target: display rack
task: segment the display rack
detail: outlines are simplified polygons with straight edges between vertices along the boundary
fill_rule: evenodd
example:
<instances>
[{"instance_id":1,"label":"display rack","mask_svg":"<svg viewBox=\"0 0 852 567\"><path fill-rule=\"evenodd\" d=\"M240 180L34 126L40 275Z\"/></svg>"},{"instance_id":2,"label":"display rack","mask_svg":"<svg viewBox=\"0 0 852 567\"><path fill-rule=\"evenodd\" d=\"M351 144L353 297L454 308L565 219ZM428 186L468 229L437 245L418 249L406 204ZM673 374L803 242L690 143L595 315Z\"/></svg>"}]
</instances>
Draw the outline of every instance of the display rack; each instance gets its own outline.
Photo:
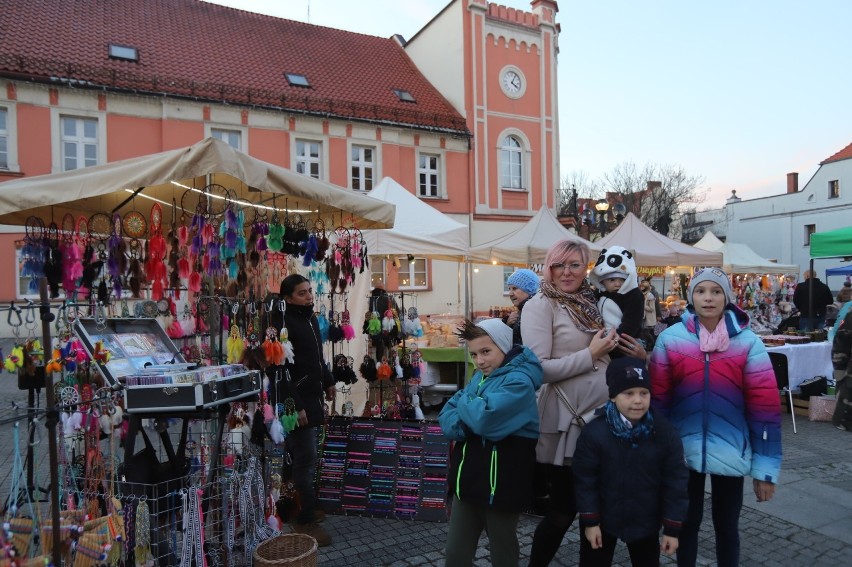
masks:
<instances>
[{"instance_id":1,"label":"display rack","mask_svg":"<svg viewBox=\"0 0 852 567\"><path fill-rule=\"evenodd\" d=\"M363 516L431 521L447 521L446 501L449 454L449 443L435 421L424 421L332 417L327 426L323 454L318 472L319 478L318 501L326 512Z\"/></svg>"}]
</instances>

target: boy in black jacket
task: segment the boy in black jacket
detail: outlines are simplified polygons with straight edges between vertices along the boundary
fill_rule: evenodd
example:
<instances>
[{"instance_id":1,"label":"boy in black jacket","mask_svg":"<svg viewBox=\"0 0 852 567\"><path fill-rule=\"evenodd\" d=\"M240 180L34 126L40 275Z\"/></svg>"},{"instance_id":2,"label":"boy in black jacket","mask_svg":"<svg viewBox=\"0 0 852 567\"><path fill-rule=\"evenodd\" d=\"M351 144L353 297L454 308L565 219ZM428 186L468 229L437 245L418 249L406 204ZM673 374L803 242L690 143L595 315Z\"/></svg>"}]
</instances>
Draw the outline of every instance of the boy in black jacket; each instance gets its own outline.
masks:
<instances>
[{"instance_id":1,"label":"boy in black jacket","mask_svg":"<svg viewBox=\"0 0 852 567\"><path fill-rule=\"evenodd\" d=\"M626 357L611 361L606 376L611 400L599 410L605 417L588 423L580 436L573 459L577 505L584 536L581 540L580 567L611 566L617 539L626 541L633 567L659 566L660 552L670 555L676 553L681 525L687 514L687 474L680 435L665 418L650 409L650 379L643 360ZM661 524L663 529L662 543L658 540Z\"/></svg>"}]
</instances>

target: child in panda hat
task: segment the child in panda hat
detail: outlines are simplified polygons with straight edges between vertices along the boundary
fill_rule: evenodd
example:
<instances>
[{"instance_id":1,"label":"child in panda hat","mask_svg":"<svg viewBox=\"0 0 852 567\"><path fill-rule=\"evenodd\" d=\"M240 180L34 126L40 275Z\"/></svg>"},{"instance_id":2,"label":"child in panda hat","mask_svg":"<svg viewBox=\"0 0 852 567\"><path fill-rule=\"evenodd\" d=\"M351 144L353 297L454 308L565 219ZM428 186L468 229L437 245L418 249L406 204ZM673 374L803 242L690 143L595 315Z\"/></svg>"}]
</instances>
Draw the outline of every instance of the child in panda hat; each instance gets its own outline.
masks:
<instances>
[{"instance_id":1,"label":"child in panda hat","mask_svg":"<svg viewBox=\"0 0 852 567\"><path fill-rule=\"evenodd\" d=\"M637 270L632 252L620 246L611 246L602 250L589 277L592 284L598 291L598 307L607 329L614 328L620 334L626 334L639 340L644 320L644 297L638 286ZM611 357L623 356L616 350L610 353Z\"/></svg>"}]
</instances>

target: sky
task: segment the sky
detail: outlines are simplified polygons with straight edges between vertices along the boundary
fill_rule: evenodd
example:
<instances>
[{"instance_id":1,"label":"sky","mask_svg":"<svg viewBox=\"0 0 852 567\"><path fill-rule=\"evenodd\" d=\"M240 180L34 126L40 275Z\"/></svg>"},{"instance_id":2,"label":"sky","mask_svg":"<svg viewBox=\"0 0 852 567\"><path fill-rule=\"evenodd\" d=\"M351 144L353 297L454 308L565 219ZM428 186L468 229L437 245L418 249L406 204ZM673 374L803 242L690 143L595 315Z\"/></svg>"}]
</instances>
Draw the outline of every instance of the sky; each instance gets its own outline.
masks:
<instances>
[{"instance_id":1,"label":"sky","mask_svg":"<svg viewBox=\"0 0 852 567\"><path fill-rule=\"evenodd\" d=\"M847 57L852 50L852 3L847 0L560 0L557 21L561 27L558 61L560 156L562 177L577 171L594 180L622 163L679 165L690 175L703 176L701 210L721 207L735 189L739 198L750 199L786 192L786 173L798 172L801 189L824 160L852 142L852 78ZM450 0L212 0L216 3L299 21L383 37L398 34L409 39L447 5ZM502 0L499 4L529 11L529 0Z\"/></svg>"}]
</instances>

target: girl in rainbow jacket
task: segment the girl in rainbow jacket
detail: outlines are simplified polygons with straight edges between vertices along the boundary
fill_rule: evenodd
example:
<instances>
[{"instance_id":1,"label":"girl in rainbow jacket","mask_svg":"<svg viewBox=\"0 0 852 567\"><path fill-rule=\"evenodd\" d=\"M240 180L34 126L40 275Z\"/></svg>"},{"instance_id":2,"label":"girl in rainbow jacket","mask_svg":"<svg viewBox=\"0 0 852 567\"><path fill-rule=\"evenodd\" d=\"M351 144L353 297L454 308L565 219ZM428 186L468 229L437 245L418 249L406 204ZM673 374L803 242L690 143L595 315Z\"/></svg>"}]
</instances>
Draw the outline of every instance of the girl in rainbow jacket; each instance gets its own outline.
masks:
<instances>
[{"instance_id":1,"label":"girl in rainbow jacket","mask_svg":"<svg viewBox=\"0 0 852 567\"><path fill-rule=\"evenodd\" d=\"M716 554L719 567L738 566L740 548L738 524L742 503L744 476L751 475L757 502L768 501L774 494L781 463L780 400L772 365L762 342L749 328L749 317L734 305L730 282L726 273L716 267L697 270L691 281L687 292L689 304L680 324L671 326L660 334L650 358L652 406L668 418L679 431L690 476L688 485L689 503L687 518L681 533L677 557L679 567L696 565L697 537L702 517L706 473L711 479L713 525L716 537Z\"/></svg>"}]
</instances>

